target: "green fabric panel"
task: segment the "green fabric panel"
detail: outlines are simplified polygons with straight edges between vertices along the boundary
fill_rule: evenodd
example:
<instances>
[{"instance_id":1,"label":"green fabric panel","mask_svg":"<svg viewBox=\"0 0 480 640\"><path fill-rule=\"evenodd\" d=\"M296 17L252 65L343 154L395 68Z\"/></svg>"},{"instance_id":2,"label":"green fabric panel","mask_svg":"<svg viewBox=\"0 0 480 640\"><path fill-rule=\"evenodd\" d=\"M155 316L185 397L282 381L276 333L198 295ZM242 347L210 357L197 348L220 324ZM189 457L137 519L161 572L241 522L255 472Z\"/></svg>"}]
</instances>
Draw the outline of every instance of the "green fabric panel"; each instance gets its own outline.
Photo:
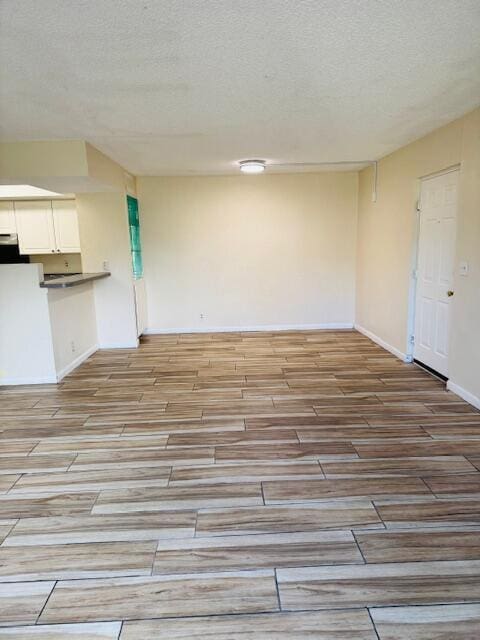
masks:
<instances>
[{"instance_id":1,"label":"green fabric panel","mask_svg":"<svg viewBox=\"0 0 480 640\"><path fill-rule=\"evenodd\" d=\"M143 265L141 243L140 229L138 209L138 200L130 195L127 195L127 202L130 240L130 244L132 257L132 266L134 278L137 279L143 277Z\"/></svg>"},{"instance_id":2,"label":"green fabric panel","mask_svg":"<svg viewBox=\"0 0 480 640\"><path fill-rule=\"evenodd\" d=\"M133 274L136 280L143 276L143 266L142 255L140 251L132 251L132 258Z\"/></svg>"}]
</instances>

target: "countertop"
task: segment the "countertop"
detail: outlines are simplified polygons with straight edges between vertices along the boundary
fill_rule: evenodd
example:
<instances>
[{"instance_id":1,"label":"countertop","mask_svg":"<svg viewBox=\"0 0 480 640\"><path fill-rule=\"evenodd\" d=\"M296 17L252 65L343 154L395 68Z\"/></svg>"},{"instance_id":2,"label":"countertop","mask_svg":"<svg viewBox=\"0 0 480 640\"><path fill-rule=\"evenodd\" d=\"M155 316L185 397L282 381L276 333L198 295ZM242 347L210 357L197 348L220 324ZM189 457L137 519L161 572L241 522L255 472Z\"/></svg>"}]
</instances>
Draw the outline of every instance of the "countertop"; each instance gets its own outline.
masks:
<instances>
[{"instance_id":1,"label":"countertop","mask_svg":"<svg viewBox=\"0 0 480 640\"><path fill-rule=\"evenodd\" d=\"M44 280L40 282L40 287L45 288L57 289L60 288L68 288L80 285L92 281L105 278L111 276L110 272L101 272L97 273L83 273L66 275L58 274L50 275L45 273Z\"/></svg>"}]
</instances>

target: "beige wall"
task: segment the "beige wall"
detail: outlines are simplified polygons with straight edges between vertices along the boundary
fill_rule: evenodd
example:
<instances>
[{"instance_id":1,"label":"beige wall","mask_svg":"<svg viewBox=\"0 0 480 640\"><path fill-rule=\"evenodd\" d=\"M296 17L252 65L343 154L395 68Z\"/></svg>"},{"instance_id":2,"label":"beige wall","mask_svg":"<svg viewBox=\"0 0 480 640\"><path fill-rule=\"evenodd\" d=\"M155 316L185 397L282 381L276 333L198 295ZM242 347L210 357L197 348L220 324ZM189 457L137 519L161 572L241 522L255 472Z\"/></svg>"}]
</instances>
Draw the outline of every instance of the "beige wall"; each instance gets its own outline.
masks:
<instances>
[{"instance_id":1,"label":"beige wall","mask_svg":"<svg viewBox=\"0 0 480 640\"><path fill-rule=\"evenodd\" d=\"M371 201L372 169L361 171L359 182L359 216L358 223L356 323L402 354L407 352L409 296L415 235L415 211L421 177L461 163L457 251L457 261L469 260L471 269L467 279L456 275L452 341L450 362L452 381L461 380L466 389L480 396L479 380L480 376L479 335L473 328L479 321L479 295L480 287L479 266L480 252L478 186L480 179L479 148L479 110L476 111L385 157L378 164L377 203Z\"/></svg>"},{"instance_id":2,"label":"beige wall","mask_svg":"<svg viewBox=\"0 0 480 640\"><path fill-rule=\"evenodd\" d=\"M451 381L480 399L480 108L464 118L462 154L462 167L460 175L459 201L456 254L457 266L460 261L467 261L469 265L469 273L467 277L456 275L453 311L453 328L450 365Z\"/></svg>"},{"instance_id":3,"label":"beige wall","mask_svg":"<svg viewBox=\"0 0 480 640\"><path fill-rule=\"evenodd\" d=\"M96 281L94 289L97 323L98 343L101 348L124 348L137 346L136 320L131 257L125 192L76 194L82 256L83 272L90 273L103 271L103 261L107 262L112 277Z\"/></svg>"},{"instance_id":4,"label":"beige wall","mask_svg":"<svg viewBox=\"0 0 480 640\"><path fill-rule=\"evenodd\" d=\"M73 254L38 254L30 256L30 263L42 263L44 273L78 273L83 272L81 258L81 254L77 253Z\"/></svg>"},{"instance_id":5,"label":"beige wall","mask_svg":"<svg viewBox=\"0 0 480 640\"><path fill-rule=\"evenodd\" d=\"M97 349L97 335L94 296L95 281L74 287L62 289L48 289L48 304L56 372L58 379L62 378Z\"/></svg>"},{"instance_id":6,"label":"beige wall","mask_svg":"<svg viewBox=\"0 0 480 640\"><path fill-rule=\"evenodd\" d=\"M48 141L31 141L0 143L0 183L9 184L30 184L61 193L95 192L124 189L127 181L134 184L134 177L125 174L124 169L87 142L80 140L52 140Z\"/></svg>"},{"instance_id":7,"label":"beige wall","mask_svg":"<svg viewBox=\"0 0 480 640\"><path fill-rule=\"evenodd\" d=\"M319 173L313 174L212 177L137 178L137 187L139 196L148 308L148 328L154 331L193 329L197 330L281 326L313 326L335 324L352 325L354 318L357 173Z\"/></svg>"}]
</instances>

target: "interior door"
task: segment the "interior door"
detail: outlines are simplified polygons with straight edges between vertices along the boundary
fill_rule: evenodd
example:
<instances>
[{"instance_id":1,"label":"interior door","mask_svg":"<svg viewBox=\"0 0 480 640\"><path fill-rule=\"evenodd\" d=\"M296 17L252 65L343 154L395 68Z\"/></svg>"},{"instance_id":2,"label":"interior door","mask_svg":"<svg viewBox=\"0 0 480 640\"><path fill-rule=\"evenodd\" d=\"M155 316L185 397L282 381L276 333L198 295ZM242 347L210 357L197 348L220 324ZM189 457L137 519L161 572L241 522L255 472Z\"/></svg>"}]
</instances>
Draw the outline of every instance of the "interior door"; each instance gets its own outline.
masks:
<instances>
[{"instance_id":1,"label":"interior door","mask_svg":"<svg viewBox=\"0 0 480 640\"><path fill-rule=\"evenodd\" d=\"M21 254L45 254L55 252L56 248L51 202L49 199L44 201L23 201L15 202L15 215L19 244L19 250Z\"/></svg>"},{"instance_id":2,"label":"interior door","mask_svg":"<svg viewBox=\"0 0 480 640\"><path fill-rule=\"evenodd\" d=\"M421 181L420 214L415 317L414 358L448 378L448 364L451 306L454 293L453 287L456 227L458 182L458 170Z\"/></svg>"},{"instance_id":3,"label":"interior door","mask_svg":"<svg viewBox=\"0 0 480 640\"><path fill-rule=\"evenodd\" d=\"M53 200L52 205L57 251L63 253L80 253L80 241L78 223L78 219L76 205L74 200Z\"/></svg>"}]
</instances>

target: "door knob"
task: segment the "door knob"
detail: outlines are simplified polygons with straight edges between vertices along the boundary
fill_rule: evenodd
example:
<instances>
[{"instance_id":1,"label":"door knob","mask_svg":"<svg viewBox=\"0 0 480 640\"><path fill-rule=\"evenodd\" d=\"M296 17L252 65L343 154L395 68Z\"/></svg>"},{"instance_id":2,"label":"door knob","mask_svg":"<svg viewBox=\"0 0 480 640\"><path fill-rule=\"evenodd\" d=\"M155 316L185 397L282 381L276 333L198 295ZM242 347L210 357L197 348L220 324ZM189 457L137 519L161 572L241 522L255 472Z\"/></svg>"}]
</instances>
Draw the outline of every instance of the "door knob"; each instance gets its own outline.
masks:
<instances>
[{"instance_id":1,"label":"door knob","mask_svg":"<svg viewBox=\"0 0 480 640\"><path fill-rule=\"evenodd\" d=\"M447 292L447 296L450 297L452 297L454 295L454 291L452 290L448 290Z\"/></svg>"}]
</instances>

